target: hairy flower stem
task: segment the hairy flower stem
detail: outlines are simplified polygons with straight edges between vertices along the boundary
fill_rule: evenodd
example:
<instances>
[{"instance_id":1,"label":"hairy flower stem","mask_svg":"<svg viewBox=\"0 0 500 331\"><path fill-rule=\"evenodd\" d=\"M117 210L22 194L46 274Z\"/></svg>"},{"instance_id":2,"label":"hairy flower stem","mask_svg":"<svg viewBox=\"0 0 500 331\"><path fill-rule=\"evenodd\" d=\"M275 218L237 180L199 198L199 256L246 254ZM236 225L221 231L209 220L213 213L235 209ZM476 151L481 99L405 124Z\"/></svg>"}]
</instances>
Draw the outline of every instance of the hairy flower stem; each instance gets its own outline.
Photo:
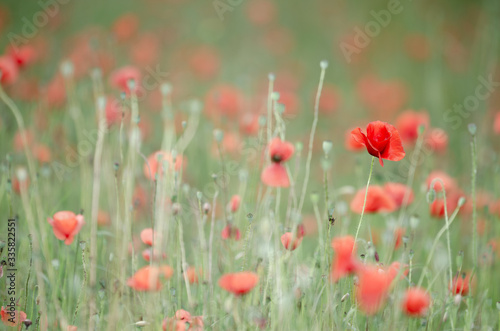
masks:
<instances>
[{"instance_id":1,"label":"hairy flower stem","mask_svg":"<svg viewBox=\"0 0 500 331\"><path fill-rule=\"evenodd\" d=\"M355 243L358 237L359 233L361 227L365 209L366 205L368 191L373 169L375 158L373 155L372 157L369 175L366 187L365 194L362 211L356 232L355 239Z\"/></svg>"}]
</instances>

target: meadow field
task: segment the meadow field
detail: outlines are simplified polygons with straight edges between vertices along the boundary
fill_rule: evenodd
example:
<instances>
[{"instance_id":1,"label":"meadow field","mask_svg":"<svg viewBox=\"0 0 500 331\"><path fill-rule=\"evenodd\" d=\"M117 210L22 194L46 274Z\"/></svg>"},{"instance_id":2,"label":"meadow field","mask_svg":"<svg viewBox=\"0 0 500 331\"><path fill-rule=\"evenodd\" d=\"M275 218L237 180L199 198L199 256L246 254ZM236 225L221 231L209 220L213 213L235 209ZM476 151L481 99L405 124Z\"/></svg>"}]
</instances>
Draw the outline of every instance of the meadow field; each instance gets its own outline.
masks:
<instances>
[{"instance_id":1,"label":"meadow field","mask_svg":"<svg viewBox=\"0 0 500 331\"><path fill-rule=\"evenodd\" d=\"M276 0L132 0L112 1L44 0L34 1L0 0L0 330L324 330L500 330L500 45L500 2L455 0L294 1Z\"/></svg>"}]
</instances>

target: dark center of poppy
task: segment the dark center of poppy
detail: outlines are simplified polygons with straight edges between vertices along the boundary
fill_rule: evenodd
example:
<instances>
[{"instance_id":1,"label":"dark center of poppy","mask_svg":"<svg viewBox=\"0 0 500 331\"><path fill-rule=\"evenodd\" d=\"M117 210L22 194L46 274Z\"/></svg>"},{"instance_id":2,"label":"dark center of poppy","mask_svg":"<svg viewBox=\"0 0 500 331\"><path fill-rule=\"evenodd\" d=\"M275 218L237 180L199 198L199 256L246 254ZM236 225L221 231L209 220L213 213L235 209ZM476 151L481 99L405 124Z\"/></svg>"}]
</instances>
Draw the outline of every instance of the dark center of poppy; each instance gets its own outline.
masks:
<instances>
[{"instance_id":1,"label":"dark center of poppy","mask_svg":"<svg viewBox=\"0 0 500 331\"><path fill-rule=\"evenodd\" d=\"M271 158L272 162L276 163L280 163L282 160L282 156L279 154L273 154Z\"/></svg>"}]
</instances>

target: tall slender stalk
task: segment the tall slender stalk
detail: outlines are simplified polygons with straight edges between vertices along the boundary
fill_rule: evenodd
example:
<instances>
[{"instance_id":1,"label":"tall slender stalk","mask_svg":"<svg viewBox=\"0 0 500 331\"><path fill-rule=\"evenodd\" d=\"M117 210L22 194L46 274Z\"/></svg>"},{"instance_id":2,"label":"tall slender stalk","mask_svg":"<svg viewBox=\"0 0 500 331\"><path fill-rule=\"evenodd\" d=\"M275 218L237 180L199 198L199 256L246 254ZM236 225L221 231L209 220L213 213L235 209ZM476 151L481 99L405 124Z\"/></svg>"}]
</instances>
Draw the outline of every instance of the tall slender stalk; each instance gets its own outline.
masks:
<instances>
[{"instance_id":1,"label":"tall slender stalk","mask_svg":"<svg viewBox=\"0 0 500 331\"><path fill-rule=\"evenodd\" d=\"M367 198L369 186L373 170L373 169L375 158L373 155L372 157L369 175L366 187L364 200L361 214L360 218L356 232L355 238L355 242L357 240L362 223L363 218L366 205Z\"/></svg>"}]
</instances>

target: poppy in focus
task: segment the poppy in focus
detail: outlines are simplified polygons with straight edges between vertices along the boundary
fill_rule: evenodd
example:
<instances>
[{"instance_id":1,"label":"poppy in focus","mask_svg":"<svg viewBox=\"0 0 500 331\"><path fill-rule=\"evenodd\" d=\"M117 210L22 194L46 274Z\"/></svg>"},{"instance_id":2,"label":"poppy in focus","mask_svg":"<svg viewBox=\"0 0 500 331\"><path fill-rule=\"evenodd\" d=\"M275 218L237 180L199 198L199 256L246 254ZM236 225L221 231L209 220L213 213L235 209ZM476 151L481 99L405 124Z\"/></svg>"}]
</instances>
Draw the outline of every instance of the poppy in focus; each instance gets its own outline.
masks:
<instances>
[{"instance_id":1,"label":"poppy in focus","mask_svg":"<svg viewBox=\"0 0 500 331\"><path fill-rule=\"evenodd\" d=\"M359 143L365 145L368 152L371 155L379 158L379 162L383 167L383 158L392 161L399 161L404 158L405 154L399 134L395 127L387 123L379 121L375 121L368 124L365 135L359 127L351 132L354 139Z\"/></svg>"}]
</instances>

